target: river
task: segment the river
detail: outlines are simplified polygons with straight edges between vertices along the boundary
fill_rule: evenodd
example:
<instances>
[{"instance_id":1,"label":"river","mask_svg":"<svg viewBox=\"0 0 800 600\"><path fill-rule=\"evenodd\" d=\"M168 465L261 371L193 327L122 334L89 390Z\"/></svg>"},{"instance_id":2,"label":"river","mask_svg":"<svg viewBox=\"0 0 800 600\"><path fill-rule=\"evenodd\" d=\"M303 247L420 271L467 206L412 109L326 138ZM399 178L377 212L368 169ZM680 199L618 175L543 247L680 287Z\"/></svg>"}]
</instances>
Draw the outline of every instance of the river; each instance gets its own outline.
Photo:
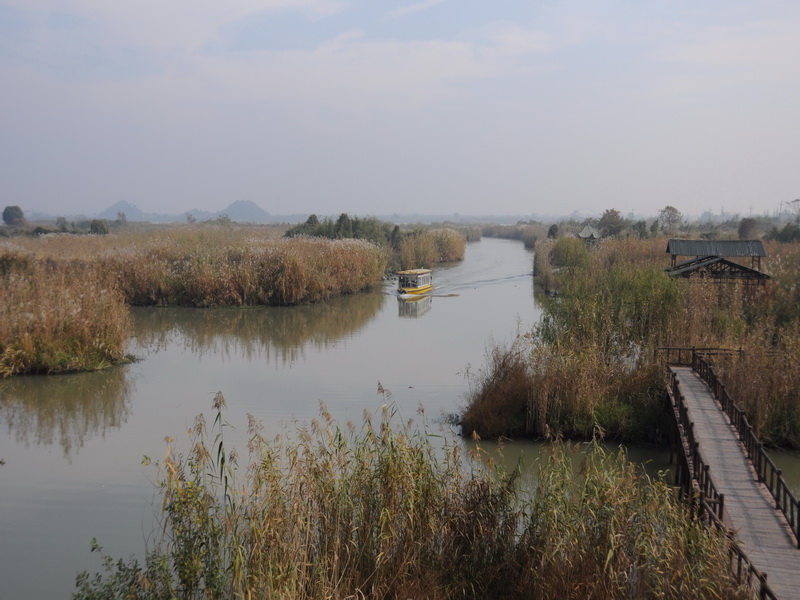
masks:
<instances>
[{"instance_id":1,"label":"river","mask_svg":"<svg viewBox=\"0 0 800 600\"><path fill-rule=\"evenodd\" d=\"M114 558L141 557L153 527L158 501L154 467L141 464L144 456L157 460L164 455L168 435L179 448L187 448L187 432L200 412L212 421L211 403L218 390L226 397L226 446L245 452L248 413L262 422L266 435L291 432L318 415L321 401L338 421L360 423L365 410L375 414L388 398L405 418L416 418L419 405L431 427L442 427L443 416L459 412L469 387L466 373L481 368L491 345L509 343L518 330L528 331L541 315L533 294L532 255L520 242L487 238L468 245L464 262L434 268L434 293L412 304L394 297L392 281L377 290L310 306L241 309L134 308L135 336L130 349L140 360L101 373L21 378L0 382L0 502L0 597L18 599L69 598L77 572L101 570L98 555L89 553L92 537ZM665 466L666 452L632 448L632 459L652 462L656 470ZM541 445L519 442L504 449L505 459L513 463L521 450L534 457Z\"/></svg>"}]
</instances>

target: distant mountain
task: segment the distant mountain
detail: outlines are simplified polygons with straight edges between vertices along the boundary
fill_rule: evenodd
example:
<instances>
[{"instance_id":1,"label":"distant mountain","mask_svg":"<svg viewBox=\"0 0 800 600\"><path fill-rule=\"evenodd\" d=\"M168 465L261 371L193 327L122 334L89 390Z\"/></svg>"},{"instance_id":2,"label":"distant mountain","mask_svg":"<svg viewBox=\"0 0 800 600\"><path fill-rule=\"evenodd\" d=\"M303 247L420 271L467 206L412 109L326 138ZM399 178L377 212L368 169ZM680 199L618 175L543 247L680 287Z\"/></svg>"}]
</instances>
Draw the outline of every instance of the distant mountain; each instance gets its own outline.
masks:
<instances>
[{"instance_id":1,"label":"distant mountain","mask_svg":"<svg viewBox=\"0 0 800 600\"><path fill-rule=\"evenodd\" d=\"M135 205L126 201L120 201L110 206L98 214L97 218L112 220L118 219L119 213L124 213L127 220L133 222L168 223L186 221L188 214L198 221L213 220L223 215L227 215L234 222L266 223L275 221L268 212L264 210L252 201L237 200L221 211L215 212L193 209L182 214L164 214L144 212Z\"/></svg>"},{"instance_id":2,"label":"distant mountain","mask_svg":"<svg viewBox=\"0 0 800 600\"><path fill-rule=\"evenodd\" d=\"M114 220L118 218L118 213L124 213L127 220L132 221L149 221L149 216L132 203L125 201L120 201L110 206L96 216L101 219Z\"/></svg>"},{"instance_id":3,"label":"distant mountain","mask_svg":"<svg viewBox=\"0 0 800 600\"><path fill-rule=\"evenodd\" d=\"M272 220L270 214L252 201L244 200L237 200L219 213L228 216L232 221L239 222L266 223Z\"/></svg>"},{"instance_id":4,"label":"distant mountain","mask_svg":"<svg viewBox=\"0 0 800 600\"><path fill-rule=\"evenodd\" d=\"M127 221L134 222L167 223L174 222L185 221L186 215L175 215L151 213L144 212L131 202L125 201L120 201L108 207L92 218L97 218L109 220L116 220L120 213L124 214Z\"/></svg>"},{"instance_id":5,"label":"distant mountain","mask_svg":"<svg viewBox=\"0 0 800 600\"><path fill-rule=\"evenodd\" d=\"M282 223L291 224L303 222L308 218L309 213L271 214L252 201L246 200L236 200L219 212L194 209L176 214L144 212L132 202L118 201L96 215L71 215L64 213L57 215L72 220L83 220L97 218L113 221L123 212L128 222L166 223L186 223L189 215L196 222L211 221L225 215L232 221L242 223ZM437 223L441 222L478 224L489 223L511 224L521 221L527 221L532 218L548 222L555 222L564 217L529 214L525 215L485 215L441 214L396 213L384 215L379 214L369 215L381 220L394 223ZM26 219L33 221L53 221L57 216L48 213L26 212ZM316 213L319 219L328 218L335 219L342 213L337 212L330 214ZM580 213L576 211L571 216L576 219Z\"/></svg>"}]
</instances>

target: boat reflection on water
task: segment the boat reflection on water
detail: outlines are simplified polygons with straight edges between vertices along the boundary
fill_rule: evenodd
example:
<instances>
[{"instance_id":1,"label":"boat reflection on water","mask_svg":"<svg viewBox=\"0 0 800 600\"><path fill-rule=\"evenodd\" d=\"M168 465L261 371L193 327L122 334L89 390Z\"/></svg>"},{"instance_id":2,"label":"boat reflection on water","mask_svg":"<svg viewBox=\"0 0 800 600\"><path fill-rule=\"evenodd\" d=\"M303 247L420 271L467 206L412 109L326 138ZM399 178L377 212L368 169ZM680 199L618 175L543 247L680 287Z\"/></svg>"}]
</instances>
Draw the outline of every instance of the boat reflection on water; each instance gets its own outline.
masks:
<instances>
[{"instance_id":1,"label":"boat reflection on water","mask_svg":"<svg viewBox=\"0 0 800 600\"><path fill-rule=\"evenodd\" d=\"M428 295L420 295L422 296L398 297L398 313L400 317L419 317L429 311L432 305L432 296Z\"/></svg>"}]
</instances>

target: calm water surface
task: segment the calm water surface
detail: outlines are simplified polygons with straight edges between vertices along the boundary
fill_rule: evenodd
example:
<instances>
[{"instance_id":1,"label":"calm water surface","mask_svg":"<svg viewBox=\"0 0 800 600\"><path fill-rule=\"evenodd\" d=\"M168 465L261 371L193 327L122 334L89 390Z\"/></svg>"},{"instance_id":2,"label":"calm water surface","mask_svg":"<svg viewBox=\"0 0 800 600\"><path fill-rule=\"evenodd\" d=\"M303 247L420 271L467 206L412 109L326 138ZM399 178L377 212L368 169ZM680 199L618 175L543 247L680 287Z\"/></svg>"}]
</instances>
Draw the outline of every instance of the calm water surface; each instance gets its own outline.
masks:
<instances>
[{"instance_id":1,"label":"calm water surface","mask_svg":"<svg viewBox=\"0 0 800 600\"><path fill-rule=\"evenodd\" d=\"M509 342L519 329L527 332L539 316L532 289L532 254L516 241L486 239L468 246L464 262L434 269L434 296L407 304L392 295L392 283L374 292L303 307L245 309L134 309L136 336L131 348L141 361L102 373L24 378L0 383L0 494L0 598L19 599L69 598L78 570L100 570L97 556L89 553L91 539L95 537L109 555L122 558L140 556L153 527L154 508L157 504L154 467L142 467L142 457L162 458L169 435L185 450L186 432L200 412L213 419L210 408L215 393L221 391L227 400L226 420L235 428L226 432L226 446L245 452L247 413L262 421L267 434L290 432L318 415L321 400L338 420L360 422L365 409L377 414L385 398L377 393L379 381L405 418L415 417L420 404L431 423L443 414L459 412L469 385L464 372L480 368L491 344ZM529 467L542 447L531 443L506 446L502 457L512 465L523 450ZM664 453L632 448L631 458L665 467Z\"/></svg>"},{"instance_id":2,"label":"calm water surface","mask_svg":"<svg viewBox=\"0 0 800 600\"><path fill-rule=\"evenodd\" d=\"M321 400L340 421L360 422L365 408L375 414L385 400L376 392L380 381L405 419L415 417L418 405L424 405L427 419L458 411L468 387L465 370L482 366L487 345L512 340L518 326L527 329L539 318L532 291L532 255L518 242L487 239L468 246L464 262L435 269L435 295L415 303L403 303L393 296L392 283L373 292L311 306L238 310L134 309L136 335L131 350L141 361L102 373L17 379L0 383L0 491L0 599L69 598L77 571L100 569L97 557L89 552L92 537L113 557L140 556L153 526L154 506L158 504L154 486L155 468L141 466L143 456L163 457L166 436L174 437L178 446L186 447L186 432L200 412L212 419L210 407L214 394L221 390L227 401L226 419L235 429L227 432L226 445L244 450L248 412L260 420L268 434L290 431L318 415Z\"/></svg>"}]
</instances>

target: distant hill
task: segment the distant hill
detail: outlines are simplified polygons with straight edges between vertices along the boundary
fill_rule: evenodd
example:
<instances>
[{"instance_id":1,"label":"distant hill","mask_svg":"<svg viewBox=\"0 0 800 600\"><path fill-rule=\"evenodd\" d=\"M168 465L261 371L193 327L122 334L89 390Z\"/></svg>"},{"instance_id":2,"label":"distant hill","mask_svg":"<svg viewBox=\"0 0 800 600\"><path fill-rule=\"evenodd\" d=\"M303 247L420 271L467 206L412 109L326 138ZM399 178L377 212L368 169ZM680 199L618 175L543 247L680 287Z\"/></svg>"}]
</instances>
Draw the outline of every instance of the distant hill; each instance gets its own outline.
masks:
<instances>
[{"instance_id":1,"label":"distant hill","mask_svg":"<svg viewBox=\"0 0 800 600\"><path fill-rule=\"evenodd\" d=\"M124 213L128 221L145 221L149 220L148 216L135 205L126 201L120 201L110 206L96 216L101 219L113 220L117 219L119 213Z\"/></svg>"},{"instance_id":2,"label":"distant hill","mask_svg":"<svg viewBox=\"0 0 800 600\"><path fill-rule=\"evenodd\" d=\"M304 222L310 213L271 214L254 202L247 200L237 200L228 205L225 209L217 212L195 209L176 214L143 212L138 206L128 201L119 201L94 215L60 213L56 215L38 212L24 213L27 219L33 221L53 221L59 216L72 220L82 220L98 218L114 222L122 212L128 222L164 223L186 223L188 214L197 222L212 221L224 215L232 221L242 223L285 223L289 224ZM555 215L539 216L534 214L520 215L463 215L458 213L444 214L393 213L384 215L378 214L369 215L384 221L401 224L449 222L467 224L494 223L511 224L533 218L547 222L555 222L563 218ZM317 212L317 217L335 219L342 213L338 212L327 214ZM572 218L578 218L578 211L572 213ZM350 216L362 216L354 213Z\"/></svg>"},{"instance_id":3,"label":"distant hill","mask_svg":"<svg viewBox=\"0 0 800 600\"><path fill-rule=\"evenodd\" d=\"M97 218L109 220L114 220L118 218L119 213L124 213L127 221L134 222L168 223L186 221L188 213L198 221L212 220L226 214L234 222L266 223L275 221L268 212L264 210L252 201L242 200L237 200L221 211L215 212L193 209L182 214L165 214L144 212L131 202L121 201L110 206L98 214Z\"/></svg>"},{"instance_id":4,"label":"distant hill","mask_svg":"<svg viewBox=\"0 0 800 600\"><path fill-rule=\"evenodd\" d=\"M266 223L272 220L270 214L252 201L244 200L236 200L225 209L219 212L228 216L232 221L239 222Z\"/></svg>"}]
</instances>

